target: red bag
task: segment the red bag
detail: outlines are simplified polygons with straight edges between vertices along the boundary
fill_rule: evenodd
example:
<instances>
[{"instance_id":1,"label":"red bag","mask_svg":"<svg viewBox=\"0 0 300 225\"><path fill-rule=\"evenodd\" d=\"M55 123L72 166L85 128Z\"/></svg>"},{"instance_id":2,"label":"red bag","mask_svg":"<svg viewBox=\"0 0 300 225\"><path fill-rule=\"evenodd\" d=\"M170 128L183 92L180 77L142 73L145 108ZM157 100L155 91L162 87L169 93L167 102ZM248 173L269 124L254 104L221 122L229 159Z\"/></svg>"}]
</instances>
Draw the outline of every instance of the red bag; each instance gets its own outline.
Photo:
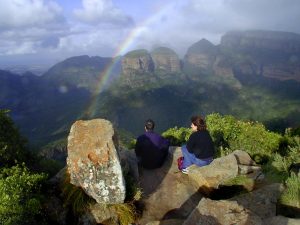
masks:
<instances>
[{"instance_id":1,"label":"red bag","mask_svg":"<svg viewBox=\"0 0 300 225\"><path fill-rule=\"evenodd\" d=\"M183 169L183 163L184 157L182 156L178 158L177 161L178 169L181 170Z\"/></svg>"}]
</instances>

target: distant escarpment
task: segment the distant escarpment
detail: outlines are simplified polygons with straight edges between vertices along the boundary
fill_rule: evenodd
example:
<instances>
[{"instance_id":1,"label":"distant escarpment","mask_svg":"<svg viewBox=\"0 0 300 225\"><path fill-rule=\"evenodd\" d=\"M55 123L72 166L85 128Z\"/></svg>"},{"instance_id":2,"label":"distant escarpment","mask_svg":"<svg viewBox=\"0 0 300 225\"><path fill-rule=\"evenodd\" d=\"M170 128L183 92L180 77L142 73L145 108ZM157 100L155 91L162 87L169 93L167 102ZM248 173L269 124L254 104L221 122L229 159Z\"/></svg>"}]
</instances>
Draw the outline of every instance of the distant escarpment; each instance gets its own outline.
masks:
<instances>
[{"instance_id":1,"label":"distant escarpment","mask_svg":"<svg viewBox=\"0 0 300 225\"><path fill-rule=\"evenodd\" d=\"M105 75L104 72L108 66L113 65L112 71L112 75L110 77L110 81L117 77L120 72L120 65L119 58L109 58L96 56L92 57L85 55L82 56L77 56L69 58L61 62L56 64L45 73L43 77L48 80L57 83L62 86L67 88L72 87L88 89L89 91L93 91L97 88L97 84L101 77Z\"/></svg>"},{"instance_id":2,"label":"distant escarpment","mask_svg":"<svg viewBox=\"0 0 300 225\"><path fill-rule=\"evenodd\" d=\"M255 30L249 31L235 31L227 32L221 39L221 47L238 49L251 50L267 50L278 51L288 53L300 53L300 35L298 34L286 32L274 31Z\"/></svg>"},{"instance_id":3,"label":"distant escarpment","mask_svg":"<svg viewBox=\"0 0 300 225\"><path fill-rule=\"evenodd\" d=\"M226 55L231 62L231 66L237 74L251 75L255 75L282 80L293 80L300 81L300 35L292 33L272 31L233 31L227 33L222 37L220 47L222 54Z\"/></svg>"},{"instance_id":4,"label":"distant escarpment","mask_svg":"<svg viewBox=\"0 0 300 225\"><path fill-rule=\"evenodd\" d=\"M178 56L173 50L165 47L160 47L154 50L150 53L146 50L137 50L129 52L123 57L122 64L122 73L127 79L134 83L142 78L135 75L156 75L162 78L166 75L177 73L183 73L188 76L195 78L200 78L204 75L217 75L225 78L232 77L238 78L243 75L247 79L254 75L258 78L274 78L278 80L293 80L300 81L300 35L298 34L283 32L252 30L254 31L231 31L222 36L220 45L215 45L203 38L189 47L184 57L182 65Z\"/></svg>"}]
</instances>

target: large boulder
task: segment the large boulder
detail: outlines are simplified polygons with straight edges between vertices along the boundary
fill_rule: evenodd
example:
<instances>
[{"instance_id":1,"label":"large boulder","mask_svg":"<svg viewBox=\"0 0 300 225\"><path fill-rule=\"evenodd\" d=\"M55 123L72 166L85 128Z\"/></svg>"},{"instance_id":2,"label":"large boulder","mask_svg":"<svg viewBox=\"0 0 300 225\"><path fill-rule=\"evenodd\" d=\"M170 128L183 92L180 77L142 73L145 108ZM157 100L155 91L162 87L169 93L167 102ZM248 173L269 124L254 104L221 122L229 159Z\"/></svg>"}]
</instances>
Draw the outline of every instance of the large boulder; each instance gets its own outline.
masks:
<instances>
[{"instance_id":1,"label":"large boulder","mask_svg":"<svg viewBox=\"0 0 300 225\"><path fill-rule=\"evenodd\" d=\"M264 224L273 225L299 225L300 223L300 219L290 218L285 217L281 216L273 216L275 217L268 218L264 220Z\"/></svg>"},{"instance_id":2,"label":"large boulder","mask_svg":"<svg viewBox=\"0 0 300 225\"><path fill-rule=\"evenodd\" d=\"M238 175L246 175L254 178L254 179L258 176L262 169L255 164L255 163L246 152L237 150L232 153L224 157L218 158L214 160L210 165L203 167L198 167L193 165L189 168L189 172L188 176L189 176L192 183L198 188L199 188L208 194L212 189L218 189L219 185L230 179L234 178Z\"/></svg>"},{"instance_id":3,"label":"large boulder","mask_svg":"<svg viewBox=\"0 0 300 225\"><path fill-rule=\"evenodd\" d=\"M278 183L274 183L263 187L250 193L241 195L231 198L231 200L237 201L237 203L250 210L257 215L262 219L272 217L276 215L276 207L277 201L283 189L282 185Z\"/></svg>"},{"instance_id":4,"label":"large boulder","mask_svg":"<svg viewBox=\"0 0 300 225\"><path fill-rule=\"evenodd\" d=\"M190 184L189 177L179 171L177 167L177 159L181 154L180 148L170 147L169 150L169 154L166 161L161 168L150 170L139 168L140 178L140 183L143 193L142 205L144 206L144 209L142 217L137 223L142 225L149 224L155 224L154 221L161 221L161 224L169 224L170 221L185 219L197 205L202 196L201 192L198 192L198 188Z\"/></svg>"},{"instance_id":5,"label":"large boulder","mask_svg":"<svg viewBox=\"0 0 300 225\"><path fill-rule=\"evenodd\" d=\"M200 201L198 205L183 224L184 225L193 225L220 224L224 225L235 224L251 224L255 225L264 224L270 224L268 218L272 218L270 221L274 221L277 219L272 219L276 214L276 204L282 190L281 185L275 183L264 187L255 191L232 198L228 200L212 200L204 198ZM288 221L286 220L280 218L281 221ZM264 222L268 221L267 223Z\"/></svg>"},{"instance_id":6,"label":"large boulder","mask_svg":"<svg viewBox=\"0 0 300 225\"><path fill-rule=\"evenodd\" d=\"M182 225L227 225L236 224L243 225L241 224L254 225L261 225L263 221L259 217L241 205L239 205L236 201L222 200L217 201L208 199L204 197L188 218Z\"/></svg>"},{"instance_id":7,"label":"large boulder","mask_svg":"<svg viewBox=\"0 0 300 225\"><path fill-rule=\"evenodd\" d=\"M190 171L188 175L179 172L177 165L177 158L181 156L181 147L170 147L168 159L161 168L153 170L147 170L140 168L140 184L143 191L144 197L142 201L144 205L144 210L143 215L139 222L141 224L146 224L152 221L164 221L166 222L172 219L181 220L187 218L194 208L196 207L203 196L203 194L207 194L229 179L233 178L240 174L246 175L250 175L259 168L246 152L242 151L236 151L229 155L215 160L208 166L203 167L191 166L189 169Z\"/></svg>"},{"instance_id":8,"label":"large boulder","mask_svg":"<svg viewBox=\"0 0 300 225\"><path fill-rule=\"evenodd\" d=\"M114 136L114 130L111 123L109 121L102 119L93 119L95 120L83 121L77 121L72 125L70 133L68 137L68 149L67 168L70 175L70 182L74 185L82 188L85 192L99 203L107 203L112 204L119 203L123 203L125 198L125 185L116 145L115 146L116 140Z\"/></svg>"}]
</instances>

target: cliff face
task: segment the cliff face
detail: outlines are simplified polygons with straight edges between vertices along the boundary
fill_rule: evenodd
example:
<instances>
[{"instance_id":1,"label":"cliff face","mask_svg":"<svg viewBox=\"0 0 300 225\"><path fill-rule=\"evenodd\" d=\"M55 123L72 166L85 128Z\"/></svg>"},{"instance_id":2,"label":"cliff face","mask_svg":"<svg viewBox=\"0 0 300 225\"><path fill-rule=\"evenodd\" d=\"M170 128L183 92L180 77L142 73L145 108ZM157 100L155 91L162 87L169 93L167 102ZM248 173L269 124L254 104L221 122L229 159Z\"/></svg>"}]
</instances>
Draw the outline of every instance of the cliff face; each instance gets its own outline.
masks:
<instances>
[{"instance_id":1,"label":"cliff face","mask_svg":"<svg viewBox=\"0 0 300 225\"><path fill-rule=\"evenodd\" d=\"M152 58L148 51L143 49L139 49L141 50L135 50L128 53L123 57L122 62L122 73L126 75L130 75L140 73L150 72L150 73L154 71L154 66Z\"/></svg>"},{"instance_id":2,"label":"cliff face","mask_svg":"<svg viewBox=\"0 0 300 225\"><path fill-rule=\"evenodd\" d=\"M178 55L172 50L168 48L162 47L155 49L150 53L146 50L137 50L127 53L122 60L122 72L125 78L131 82L137 83L141 79L141 76L135 76L146 74L151 75L155 73L159 76L181 72L181 66L187 75L199 76L199 74L215 75L225 77L234 77L236 73L246 75L255 75L282 80L288 80L290 79L300 81L300 35L292 33L269 31L233 31L225 34L221 39L221 44L217 47L205 39L200 40L189 47L184 57L182 66ZM144 82L141 80L140 85Z\"/></svg>"},{"instance_id":3,"label":"cliff face","mask_svg":"<svg viewBox=\"0 0 300 225\"><path fill-rule=\"evenodd\" d=\"M180 61L178 55L172 50L168 48L164 47L160 47L155 49L151 52L151 54L154 64L155 71L168 72L166 73L180 72L181 68L180 67Z\"/></svg>"},{"instance_id":4,"label":"cliff face","mask_svg":"<svg viewBox=\"0 0 300 225\"><path fill-rule=\"evenodd\" d=\"M217 48L211 43L205 39L203 39L198 42L192 45L188 50L184 58L184 68L188 69L189 68L195 69L199 69L204 71L207 72L212 70L213 63L215 62L217 53Z\"/></svg>"},{"instance_id":5,"label":"cliff face","mask_svg":"<svg viewBox=\"0 0 300 225\"><path fill-rule=\"evenodd\" d=\"M131 77L137 74L151 73L158 72L163 74L168 73L180 72L180 61L178 55L172 50L168 48L164 47L160 47L155 49L150 53L146 50L143 49L131 51L124 56L122 60L122 74L126 77Z\"/></svg>"},{"instance_id":6,"label":"cliff face","mask_svg":"<svg viewBox=\"0 0 300 225\"><path fill-rule=\"evenodd\" d=\"M220 47L221 51L226 53L230 52L230 57L232 62L232 66L240 73L248 75L260 75L266 77L282 80L286 80L291 79L300 81L300 35L286 32L264 31L248 31L240 32L229 32L222 37Z\"/></svg>"},{"instance_id":7,"label":"cliff face","mask_svg":"<svg viewBox=\"0 0 300 225\"><path fill-rule=\"evenodd\" d=\"M221 47L233 48L238 49L259 49L274 50L283 52L288 53L300 53L300 35L292 33L285 32L271 31L258 31L234 31L226 33L221 39Z\"/></svg>"}]
</instances>

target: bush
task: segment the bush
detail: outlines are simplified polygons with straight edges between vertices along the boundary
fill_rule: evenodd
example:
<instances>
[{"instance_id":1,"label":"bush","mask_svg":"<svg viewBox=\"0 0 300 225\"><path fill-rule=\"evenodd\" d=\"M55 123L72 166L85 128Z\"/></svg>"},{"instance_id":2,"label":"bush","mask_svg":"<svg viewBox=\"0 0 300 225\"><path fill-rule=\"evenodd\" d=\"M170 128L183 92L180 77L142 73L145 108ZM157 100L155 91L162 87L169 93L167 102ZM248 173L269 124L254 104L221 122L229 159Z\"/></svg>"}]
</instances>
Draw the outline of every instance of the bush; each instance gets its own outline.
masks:
<instances>
[{"instance_id":1,"label":"bush","mask_svg":"<svg viewBox=\"0 0 300 225\"><path fill-rule=\"evenodd\" d=\"M0 224L10 225L21 224L35 224L35 217L41 214L42 208L42 196L40 195L40 191L42 183L46 180L46 174L36 174L31 172L24 166L13 166L15 167L1 169L0 174Z\"/></svg>"},{"instance_id":2,"label":"bush","mask_svg":"<svg viewBox=\"0 0 300 225\"><path fill-rule=\"evenodd\" d=\"M283 193L280 198L280 202L283 204L291 206L300 208L300 176L293 173L292 172L291 177L288 178L285 183L286 187L285 191Z\"/></svg>"},{"instance_id":3,"label":"bush","mask_svg":"<svg viewBox=\"0 0 300 225\"><path fill-rule=\"evenodd\" d=\"M62 192L64 199L64 206L71 206L71 207L73 211L74 215L79 214L81 214L88 208L89 204L97 202L94 199L87 195L81 187L78 187L70 183L70 174L66 171L63 183Z\"/></svg>"},{"instance_id":4,"label":"bush","mask_svg":"<svg viewBox=\"0 0 300 225\"><path fill-rule=\"evenodd\" d=\"M117 216L117 218L112 218L112 220L116 220L114 222L119 224L122 225L126 225L134 223L136 219L137 214L135 210L136 210L134 205L131 203L124 203L122 204L116 204L108 205L109 209L115 212Z\"/></svg>"},{"instance_id":5,"label":"bush","mask_svg":"<svg viewBox=\"0 0 300 225\"><path fill-rule=\"evenodd\" d=\"M179 128L175 127L173 128L171 128L166 131L162 133L162 136L168 139L169 140L171 145L176 146L180 146L187 141L192 132L191 129L187 128L182 128L184 127Z\"/></svg>"},{"instance_id":6,"label":"bush","mask_svg":"<svg viewBox=\"0 0 300 225\"><path fill-rule=\"evenodd\" d=\"M28 153L27 148L26 146L27 142L20 134L18 130L15 126L12 120L9 116L8 114L9 110L0 110L0 166L11 166L24 162L28 159Z\"/></svg>"},{"instance_id":7,"label":"bush","mask_svg":"<svg viewBox=\"0 0 300 225\"><path fill-rule=\"evenodd\" d=\"M271 132L266 129L263 124L256 122L250 122L240 121L231 116L222 116L219 114L209 114L206 119L207 126L214 141L214 142L220 151L220 148L230 150L231 152L238 149L246 151L248 153L257 160L261 162L261 159L269 158L274 152L278 151L281 139L281 135Z\"/></svg>"}]
</instances>

